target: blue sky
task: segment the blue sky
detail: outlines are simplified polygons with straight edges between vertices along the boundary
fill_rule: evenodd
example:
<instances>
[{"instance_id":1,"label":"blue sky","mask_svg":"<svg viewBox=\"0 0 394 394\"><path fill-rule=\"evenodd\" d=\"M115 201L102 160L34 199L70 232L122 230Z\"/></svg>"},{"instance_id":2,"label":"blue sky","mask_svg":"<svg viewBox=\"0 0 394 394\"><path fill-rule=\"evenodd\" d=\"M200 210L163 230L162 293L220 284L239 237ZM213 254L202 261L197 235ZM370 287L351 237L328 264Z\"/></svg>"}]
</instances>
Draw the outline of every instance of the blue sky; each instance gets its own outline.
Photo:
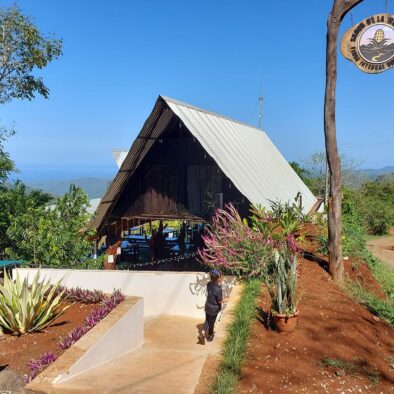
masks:
<instances>
[{"instance_id":1,"label":"blue sky","mask_svg":"<svg viewBox=\"0 0 394 394\"><path fill-rule=\"evenodd\" d=\"M226 0L180 1L75 0L69 1L27 0L17 2L24 13L32 17L44 33L53 33L64 41L64 55L40 72L50 90L49 100L37 98L33 101L15 101L0 108L1 122L9 127L13 121L18 134L5 145L21 172L17 177L24 179L66 178L84 176L112 176L116 170L111 155L111 148L129 148L151 110L158 95L163 94L256 125L258 112L258 99L261 80L263 87L263 128L288 160L302 161L312 153L323 149L323 105L325 74L325 45L326 21L332 0L236 1ZM363 162L362 166L375 168L394 164L393 112L394 86L394 69L379 75L366 75L340 55L337 103L337 131L341 150L351 157ZM352 12L355 23L368 15L384 12L384 0L366 0ZM342 24L342 32L351 27L351 19L348 15ZM394 0L389 5L389 12L394 13ZM0 5L9 5L15 2L2 0Z\"/></svg>"}]
</instances>

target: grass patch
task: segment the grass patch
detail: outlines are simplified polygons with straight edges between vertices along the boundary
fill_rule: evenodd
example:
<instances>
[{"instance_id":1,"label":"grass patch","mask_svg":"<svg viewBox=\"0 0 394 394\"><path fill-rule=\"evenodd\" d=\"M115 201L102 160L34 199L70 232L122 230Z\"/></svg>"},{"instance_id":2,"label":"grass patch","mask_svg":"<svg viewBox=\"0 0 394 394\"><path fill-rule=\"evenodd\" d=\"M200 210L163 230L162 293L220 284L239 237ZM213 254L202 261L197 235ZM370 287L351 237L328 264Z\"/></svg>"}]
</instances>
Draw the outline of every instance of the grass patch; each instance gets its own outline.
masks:
<instances>
[{"instance_id":1,"label":"grass patch","mask_svg":"<svg viewBox=\"0 0 394 394\"><path fill-rule=\"evenodd\" d=\"M379 239L386 238L390 236L389 234L378 235L366 234L365 236L365 240L368 241Z\"/></svg>"},{"instance_id":2,"label":"grass patch","mask_svg":"<svg viewBox=\"0 0 394 394\"><path fill-rule=\"evenodd\" d=\"M362 254L364 260L370 268L373 275L382 288L388 299L381 299L369 292L358 282L349 282L346 286L348 293L371 312L393 327L394 327L394 272L382 261L374 256L369 252L365 250Z\"/></svg>"},{"instance_id":3,"label":"grass patch","mask_svg":"<svg viewBox=\"0 0 394 394\"><path fill-rule=\"evenodd\" d=\"M384 262L379 259L374 257L370 252L366 251L362 254L364 259L370 268L374 276L379 283L389 299L394 299L394 271L389 268Z\"/></svg>"},{"instance_id":4,"label":"grass patch","mask_svg":"<svg viewBox=\"0 0 394 394\"><path fill-rule=\"evenodd\" d=\"M391 299L383 300L375 296L369 292L364 288L357 282L349 282L346 287L351 296L357 300L361 304L367 308L370 312L376 315L380 318L386 322L391 326L394 327L394 301Z\"/></svg>"},{"instance_id":5,"label":"grass patch","mask_svg":"<svg viewBox=\"0 0 394 394\"><path fill-rule=\"evenodd\" d=\"M370 366L367 361L362 359L356 358L351 361L344 360L340 359L333 359L326 357L324 357L321 362L322 367L331 367L337 370L343 370L346 374L351 375L365 376L374 384L378 384L380 379L380 374L375 367Z\"/></svg>"},{"instance_id":6,"label":"grass patch","mask_svg":"<svg viewBox=\"0 0 394 394\"><path fill-rule=\"evenodd\" d=\"M235 391L239 375L241 371L241 367L247 345L247 340L249 336L251 320L255 315L256 311L255 306L257 297L260 293L260 281L256 279L250 279L244 282L244 288L239 302L234 311L234 319L228 331L226 340L223 347L222 358L221 364L217 375L211 390L212 393L219 394L227 394Z\"/></svg>"}]
</instances>

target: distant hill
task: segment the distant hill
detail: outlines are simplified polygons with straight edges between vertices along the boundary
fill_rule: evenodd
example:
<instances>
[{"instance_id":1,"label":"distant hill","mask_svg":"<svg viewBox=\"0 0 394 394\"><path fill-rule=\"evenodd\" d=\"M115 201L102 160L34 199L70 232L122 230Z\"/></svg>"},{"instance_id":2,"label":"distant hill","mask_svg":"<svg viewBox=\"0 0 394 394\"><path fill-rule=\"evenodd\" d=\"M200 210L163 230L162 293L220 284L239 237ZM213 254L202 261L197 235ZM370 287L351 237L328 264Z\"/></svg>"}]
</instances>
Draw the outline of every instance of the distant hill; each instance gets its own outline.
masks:
<instances>
[{"instance_id":1,"label":"distant hill","mask_svg":"<svg viewBox=\"0 0 394 394\"><path fill-rule=\"evenodd\" d=\"M378 169L365 169L358 171L364 173L370 178L374 179L380 176L385 175L394 174L394 166L385 166L385 167Z\"/></svg>"},{"instance_id":2,"label":"distant hill","mask_svg":"<svg viewBox=\"0 0 394 394\"><path fill-rule=\"evenodd\" d=\"M30 181L26 181L27 186L33 189L40 189L44 191L52 194L56 196L61 196L68 192L71 184L74 184L82 188L88 195L89 199L93 199L102 197L105 193L111 180L107 178L98 178L90 177L88 178L82 178L66 180L46 180Z\"/></svg>"}]
</instances>

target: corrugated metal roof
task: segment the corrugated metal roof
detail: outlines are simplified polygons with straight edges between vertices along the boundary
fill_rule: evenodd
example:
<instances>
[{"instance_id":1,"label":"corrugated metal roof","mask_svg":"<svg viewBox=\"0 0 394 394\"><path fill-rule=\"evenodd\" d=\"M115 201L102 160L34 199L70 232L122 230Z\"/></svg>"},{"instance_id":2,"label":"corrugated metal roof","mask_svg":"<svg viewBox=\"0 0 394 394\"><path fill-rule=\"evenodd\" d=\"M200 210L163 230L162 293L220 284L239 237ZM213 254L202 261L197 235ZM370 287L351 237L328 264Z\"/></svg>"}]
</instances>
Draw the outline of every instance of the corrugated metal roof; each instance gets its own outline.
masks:
<instances>
[{"instance_id":1,"label":"corrugated metal roof","mask_svg":"<svg viewBox=\"0 0 394 394\"><path fill-rule=\"evenodd\" d=\"M104 222L110 213L128 179L134 172L154 143L164 130L172 118L176 116L181 120L206 151L216 162L223 172L250 202L268 207L271 206L269 200L293 201L298 193L302 192L304 209L307 212L313 207L317 200L307 187L294 171L269 138L262 130L238 121L193 106L167 97L159 96L151 113L122 163L118 173L98 207L95 220L90 223L90 228L99 228Z\"/></svg>"},{"instance_id":2,"label":"corrugated metal roof","mask_svg":"<svg viewBox=\"0 0 394 394\"><path fill-rule=\"evenodd\" d=\"M216 162L227 177L231 179L240 192L253 203L269 207L269 200L293 201L298 193L302 193L304 209L307 213L317 201L315 197L304 183L294 171L269 138L265 132L255 127L228 118L169 98L163 97L171 109L182 121L207 152Z\"/></svg>"}]
</instances>

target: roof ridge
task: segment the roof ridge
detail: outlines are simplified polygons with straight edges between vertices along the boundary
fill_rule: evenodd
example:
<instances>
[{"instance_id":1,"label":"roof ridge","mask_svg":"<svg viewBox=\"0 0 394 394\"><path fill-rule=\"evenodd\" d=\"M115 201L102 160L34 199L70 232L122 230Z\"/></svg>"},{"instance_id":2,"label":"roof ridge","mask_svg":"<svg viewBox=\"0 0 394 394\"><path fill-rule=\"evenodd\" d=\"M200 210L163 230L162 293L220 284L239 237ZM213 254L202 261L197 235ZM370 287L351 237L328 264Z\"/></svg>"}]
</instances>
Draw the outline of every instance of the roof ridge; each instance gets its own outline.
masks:
<instances>
[{"instance_id":1,"label":"roof ridge","mask_svg":"<svg viewBox=\"0 0 394 394\"><path fill-rule=\"evenodd\" d=\"M159 95L164 101L169 102L189 108L207 114L221 118L236 123L252 128L260 132L265 132L264 130L245 122L240 121L232 118L225 115L220 114L216 112L210 111L185 102L162 95Z\"/></svg>"}]
</instances>

